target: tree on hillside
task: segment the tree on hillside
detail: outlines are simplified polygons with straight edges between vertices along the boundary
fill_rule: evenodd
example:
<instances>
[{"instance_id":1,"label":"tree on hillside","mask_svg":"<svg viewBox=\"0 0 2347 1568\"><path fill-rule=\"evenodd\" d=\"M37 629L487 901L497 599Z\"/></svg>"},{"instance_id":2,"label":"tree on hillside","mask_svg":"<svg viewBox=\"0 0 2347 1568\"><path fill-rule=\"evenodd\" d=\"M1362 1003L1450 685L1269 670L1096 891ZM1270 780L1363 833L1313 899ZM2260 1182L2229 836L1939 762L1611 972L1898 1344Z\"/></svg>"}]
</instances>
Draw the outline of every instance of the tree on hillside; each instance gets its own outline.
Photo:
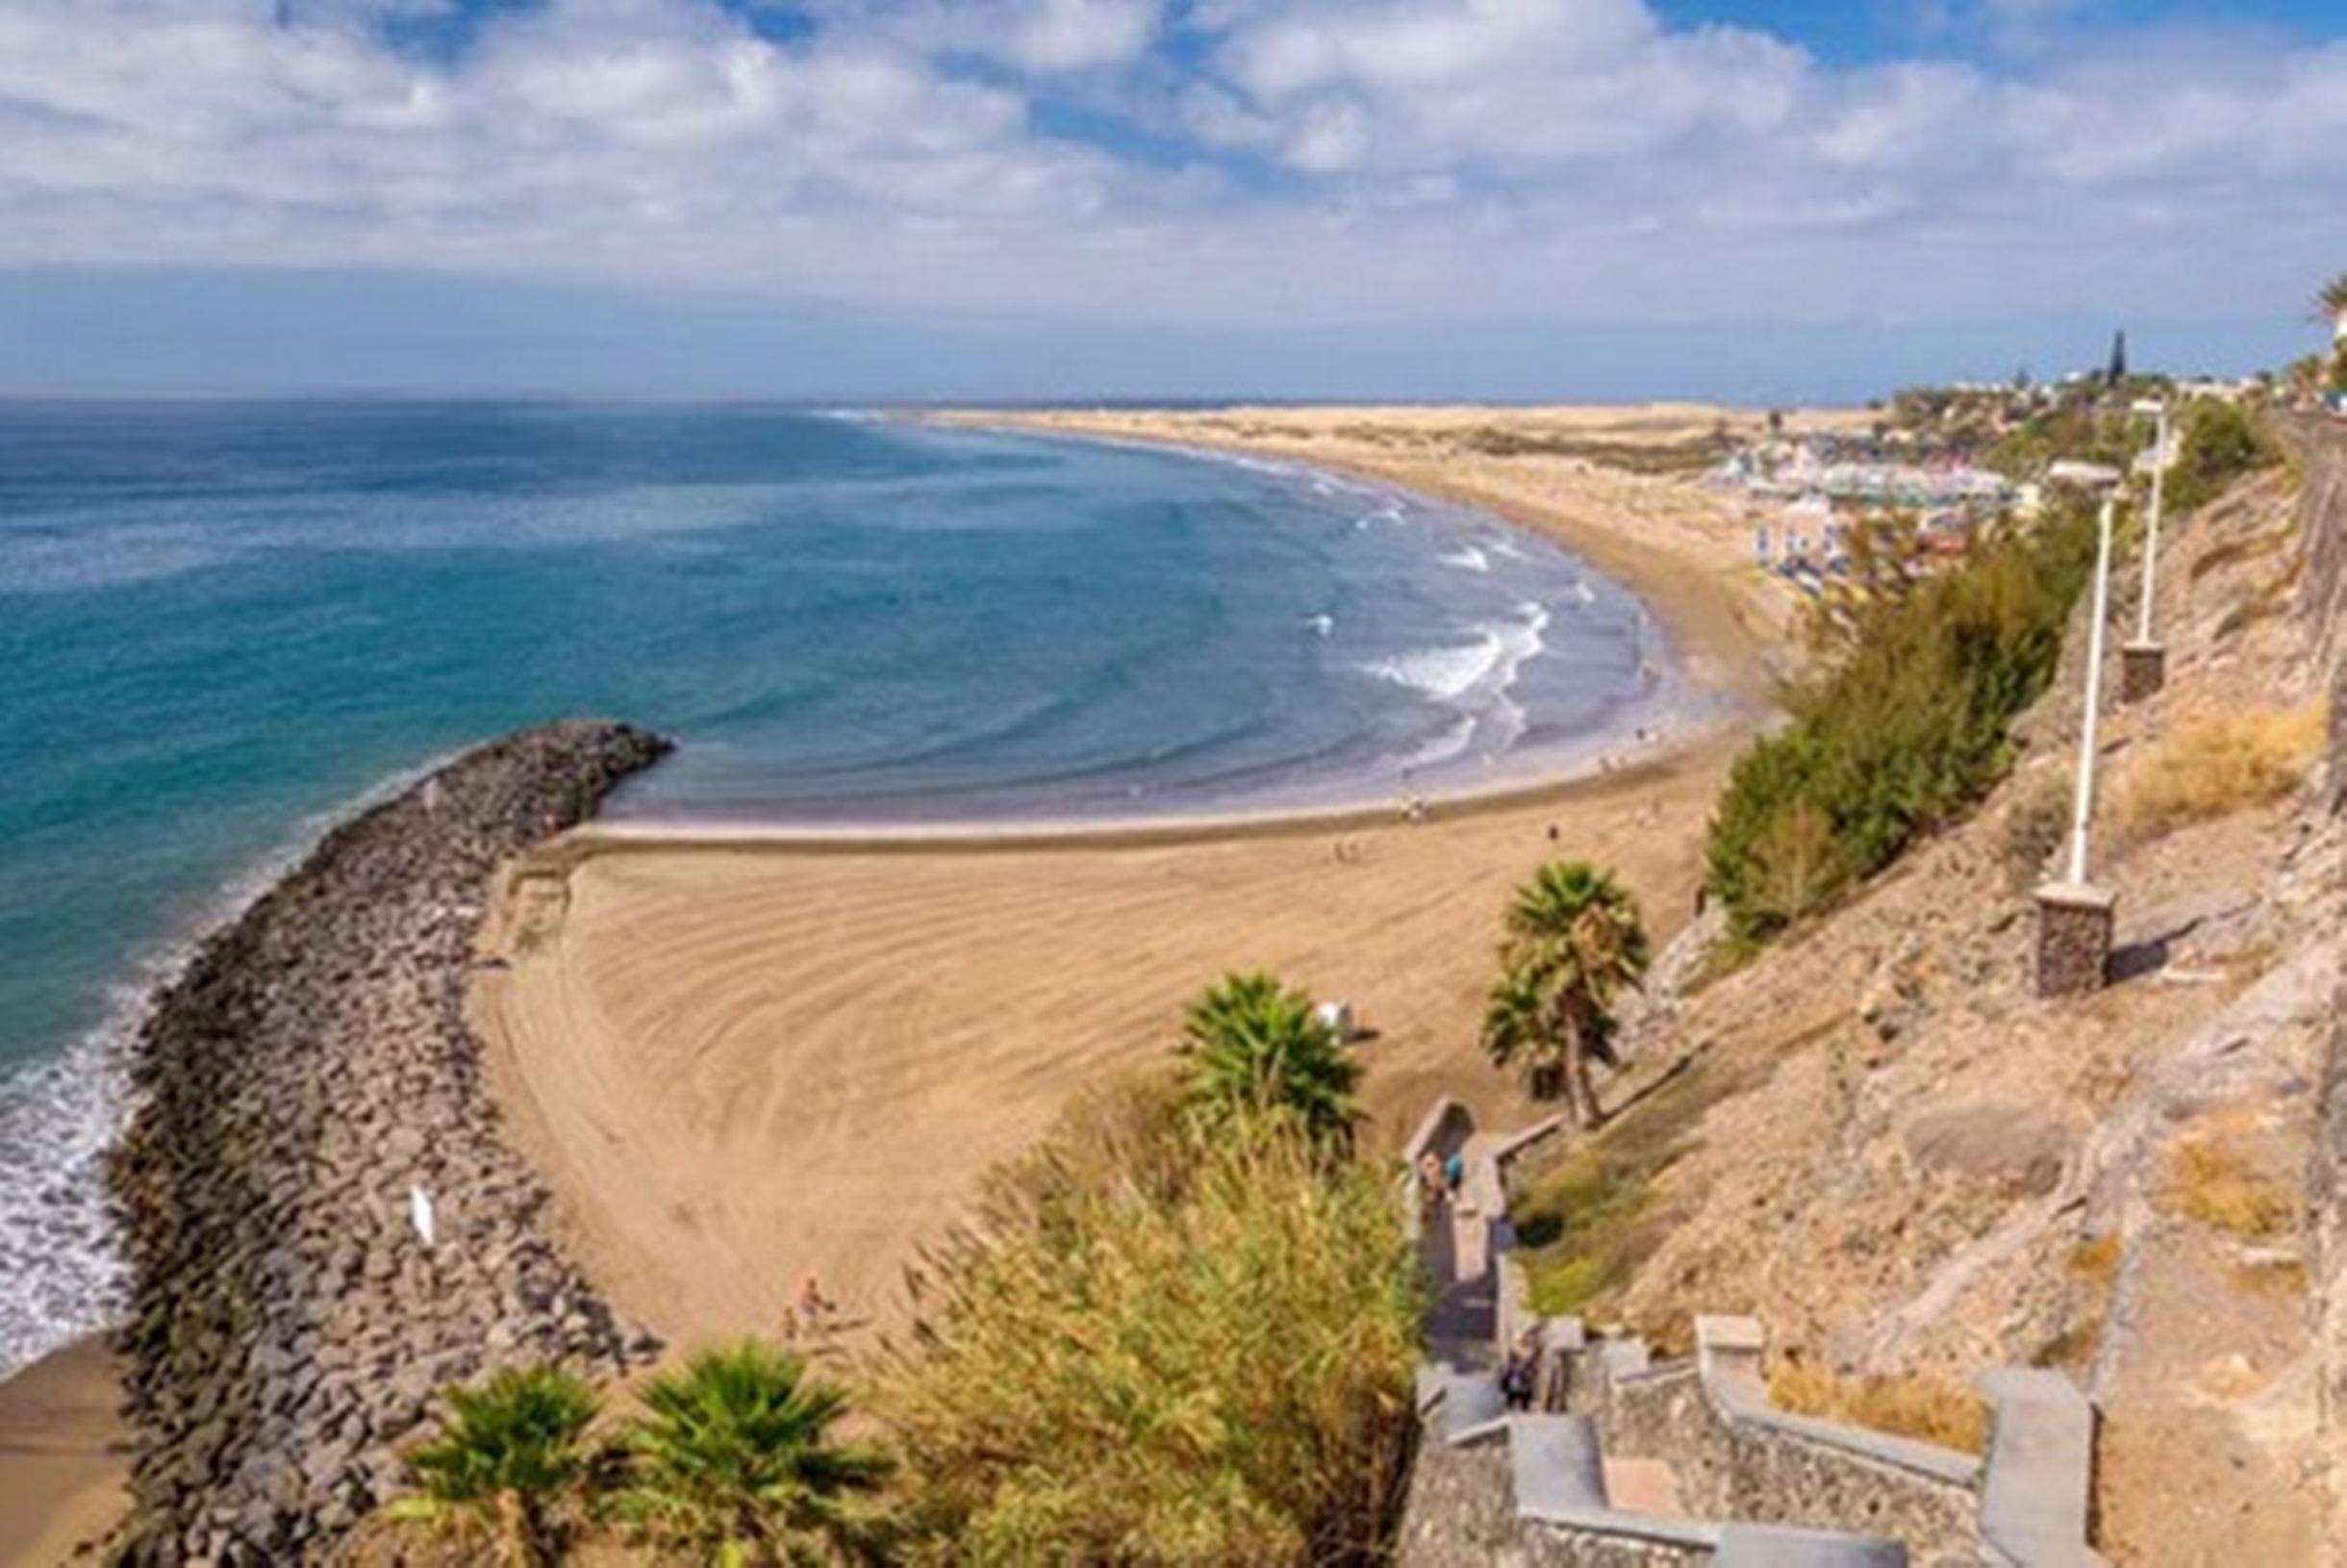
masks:
<instances>
[{"instance_id":1,"label":"tree on hillside","mask_svg":"<svg viewBox=\"0 0 2347 1568\"><path fill-rule=\"evenodd\" d=\"M800 1358L753 1341L697 1354L681 1370L659 1377L642 1393L644 1413L629 1423L621 1440L629 1464L626 1483L612 1499L611 1511L656 1542L699 1552L715 1562L758 1565L831 1560L871 1544L878 1515L859 1504L884 1482L892 1466L877 1451L835 1441L830 1431L847 1407L843 1392L809 1376Z\"/></svg>"},{"instance_id":2,"label":"tree on hillside","mask_svg":"<svg viewBox=\"0 0 2347 1568\"><path fill-rule=\"evenodd\" d=\"M1190 1005L1178 1052L1186 1062L1188 1098L1194 1105L1213 1115L1243 1111L1279 1111L1294 1115L1316 1139L1346 1142L1359 1114L1354 1094L1360 1071L1330 1025L1320 1019L1306 994L1287 988L1267 972L1227 975Z\"/></svg>"},{"instance_id":3,"label":"tree on hillside","mask_svg":"<svg viewBox=\"0 0 2347 1568\"><path fill-rule=\"evenodd\" d=\"M2318 291L2315 299L2315 307L2321 318L2334 329L2334 341L2347 343L2347 272L2342 272L2330 280Z\"/></svg>"},{"instance_id":4,"label":"tree on hillside","mask_svg":"<svg viewBox=\"0 0 2347 1568\"><path fill-rule=\"evenodd\" d=\"M548 1367L501 1372L478 1389L451 1389L446 1396L452 1418L444 1435L407 1454L420 1493L391 1505L390 1515L465 1533L487 1533L494 1543L500 1562L518 1568L554 1562L560 1556L570 1514L589 1485L593 1461L585 1436L599 1408L596 1395L581 1378L564 1370Z\"/></svg>"},{"instance_id":5,"label":"tree on hillside","mask_svg":"<svg viewBox=\"0 0 2347 1568\"><path fill-rule=\"evenodd\" d=\"M1537 1091L1545 1081L1561 1086L1578 1125L1593 1125L1602 1118L1587 1065L1592 1056L1609 1060L1616 1001L1624 990L1641 981L1649 962L1648 941L1634 899L1607 873L1579 859L1544 865L1516 894L1506 917L1506 938L1502 949L1503 973L1485 1013L1484 1044L1497 1062L1524 1070Z\"/></svg>"}]
</instances>

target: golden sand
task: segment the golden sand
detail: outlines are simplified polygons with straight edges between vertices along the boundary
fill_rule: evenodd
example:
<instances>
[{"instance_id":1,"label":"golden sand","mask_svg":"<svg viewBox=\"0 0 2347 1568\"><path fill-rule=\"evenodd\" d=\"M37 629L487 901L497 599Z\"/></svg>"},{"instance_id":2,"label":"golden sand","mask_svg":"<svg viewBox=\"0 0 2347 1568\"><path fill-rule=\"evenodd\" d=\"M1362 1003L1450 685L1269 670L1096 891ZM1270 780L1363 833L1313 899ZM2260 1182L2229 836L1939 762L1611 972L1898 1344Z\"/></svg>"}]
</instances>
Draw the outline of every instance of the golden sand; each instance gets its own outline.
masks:
<instances>
[{"instance_id":1,"label":"golden sand","mask_svg":"<svg viewBox=\"0 0 2347 1568\"><path fill-rule=\"evenodd\" d=\"M1315 821L1186 833L1109 833L1076 840L891 843L590 829L511 869L485 943L511 967L483 972L474 1006L510 1131L554 1189L558 1233L616 1302L676 1342L775 1328L801 1277L812 1273L856 1322L894 1315L904 1267L952 1225L987 1167L1028 1147L1080 1090L1164 1056L1177 1037L1182 1002L1226 970L1263 965L1322 997L1350 1000L1377 1037L1361 1048L1377 1135L1395 1140L1436 1093L1458 1093L1485 1114L1520 1116L1510 1086L1479 1058L1474 1031L1509 888L1550 854L1589 854L1616 868L1665 933L1689 911L1706 813L1751 713L1751 703L1656 764L1474 807L1438 807L1432 822ZM1300 419L1346 428L1367 415L1279 411L1280 429L1257 436L1191 416L1030 416L1055 428L1206 443L1307 459L1481 504L1557 535L1646 595L1709 683L1750 696L1762 685L1759 653L1782 611L1741 564L1742 524L1729 502L1685 481L1619 475L1575 458L1463 456L1446 446L1449 418L1376 411L1377 440L1291 431Z\"/></svg>"}]
</instances>

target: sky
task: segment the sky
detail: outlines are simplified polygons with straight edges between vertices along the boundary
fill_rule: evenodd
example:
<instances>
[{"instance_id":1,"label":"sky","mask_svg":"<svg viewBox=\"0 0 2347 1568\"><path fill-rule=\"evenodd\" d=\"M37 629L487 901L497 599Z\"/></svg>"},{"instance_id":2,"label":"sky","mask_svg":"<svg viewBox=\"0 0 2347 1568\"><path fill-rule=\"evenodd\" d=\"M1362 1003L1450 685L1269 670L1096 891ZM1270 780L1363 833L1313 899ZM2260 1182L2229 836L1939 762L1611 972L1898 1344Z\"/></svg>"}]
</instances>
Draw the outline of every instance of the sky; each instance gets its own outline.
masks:
<instances>
[{"instance_id":1,"label":"sky","mask_svg":"<svg viewBox=\"0 0 2347 1568\"><path fill-rule=\"evenodd\" d=\"M138 392L353 389L854 399L1272 396L1707 397L1854 401L1908 381L2098 363L2122 325L2142 363L2235 372L2313 348L2307 300L2347 263L2347 5L2337 0L0 0L0 389Z\"/></svg>"}]
</instances>

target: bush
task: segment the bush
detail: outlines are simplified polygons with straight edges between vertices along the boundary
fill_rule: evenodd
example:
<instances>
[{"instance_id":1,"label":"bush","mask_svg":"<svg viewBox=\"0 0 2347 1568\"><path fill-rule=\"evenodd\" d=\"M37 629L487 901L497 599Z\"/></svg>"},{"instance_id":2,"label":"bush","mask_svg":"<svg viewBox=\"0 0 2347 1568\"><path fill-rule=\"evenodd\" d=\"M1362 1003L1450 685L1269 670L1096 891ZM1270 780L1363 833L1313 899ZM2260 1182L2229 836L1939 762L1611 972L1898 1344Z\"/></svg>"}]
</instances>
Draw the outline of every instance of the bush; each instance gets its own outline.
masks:
<instances>
[{"instance_id":1,"label":"bush","mask_svg":"<svg viewBox=\"0 0 2347 1568\"><path fill-rule=\"evenodd\" d=\"M1962 565L1922 580L1905 596L1857 605L1842 630L1843 656L1783 695L1792 722L1754 744L1738 761L1712 822L1707 849L1707 885L1728 910L1731 937L1755 941L1828 902L1849 883L1886 865L1914 836L1951 819L1984 794L2008 763L2007 724L2043 690L2057 667L2065 619L2091 569L2095 522L2089 506L2075 502L2053 509L2039 523L1980 543Z\"/></svg>"},{"instance_id":2,"label":"bush","mask_svg":"<svg viewBox=\"0 0 2347 1568\"><path fill-rule=\"evenodd\" d=\"M2201 399L2186 406L2177 459L2165 479L2165 504L2172 513L2189 511L2208 502L2240 475L2276 461L2278 456L2246 411L2231 403Z\"/></svg>"},{"instance_id":3,"label":"bush","mask_svg":"<svg viewBox=\"0 0 2347 1568\"><path fill-rule=\"evenodd\" d=\"M587 1435L599 1411L599 1397L580 1378L558 1367L502 1371L476 1388L454 1388L445 1395L451 1415L444 1434L409 1452L406 1458L419 1487L416 1495L397 1501L388 1512L392 1520L418 1523L456 1535L485 1537L494 1544L499 1561L522 1567L559 1560L594 1479L594 1456Z\"/></svg>"},{"instance_id":4,"label":"bush","mask_svg":"<svg viewBox=\"0 0 2347 1568\"><path fill-rule=\"evenodd\" d=\"M838 1440L833 1430L848 1408L844 1393L810 1375L801 1358L752 1340L700 1352L685 1367L658 1376L640 1392L644 1409L621 1433L625 1479L604 1505L610 1515L633 1525L642 1537L719 1563L759 1564L826 1560L866 1547L878 1535L878 1516L863 1503L888 1476L888 1463L878 1453Z\"/></svg>"},{"instance_id":5,"label":"bush","mask_svg":"<svg viewBox=\"0 0 2347 1568\"><path fill-rule=\"evenodd\" d=\"M1192 1108L1207 1121L1274 1112L1298 1120L1316 1138L1341 1144L1349 1140L1359 1112L1355 1094L1361 1070L1331 1025L1321 1019L1310 997L1261 971L1227 975L1191 1002L1177 1052L1185 1062Z\"/></svg>"},{"instance_id":6,"label":"bush","mask_svg":"<svg viewBox=\"0 0 2347 1568\"><path fill-rule=\"evenodd\" d=\"M2069 826L2073 801L2073 779L2057 772L2048 772L2014 793L2006 814L2003 851L2008 892L2027 893L2042 880L2048 861L2063 844Z\"/></svg>"},{"instance_id":7,"label":"bush","mask_svg":"<svg viewBox=\"0 0 2347 1568\"><path fill-rule=\"evenodd\" d=\"M2292 708L2212 713L2186 720L2152 746L2131 771L2117 804L2120 821L2132 833L2150 834L2281 798L2298 787L2320 751L2327 726L2327 705L2319 699Z\"/></svg>"},{"instance_id":8,"label":"bush","mask_svg":"<svg viewBox=\"0 0 2347 1568\"><path fill-rule=\"evenodd\" d=\"M993 1184L975 1227L929 1261L916 1290L922 1313L909 1343L890 1346L871 1374L873 1406L895 1434L908 1473L909 1559L956 1562L1290 1563L1376 1560L1399 1503L1424 1299L1388 1172L1332 1152L1284 1118L1235 1119L1213 1130L1133 1095Z\"/></svg>"}]
</instances>

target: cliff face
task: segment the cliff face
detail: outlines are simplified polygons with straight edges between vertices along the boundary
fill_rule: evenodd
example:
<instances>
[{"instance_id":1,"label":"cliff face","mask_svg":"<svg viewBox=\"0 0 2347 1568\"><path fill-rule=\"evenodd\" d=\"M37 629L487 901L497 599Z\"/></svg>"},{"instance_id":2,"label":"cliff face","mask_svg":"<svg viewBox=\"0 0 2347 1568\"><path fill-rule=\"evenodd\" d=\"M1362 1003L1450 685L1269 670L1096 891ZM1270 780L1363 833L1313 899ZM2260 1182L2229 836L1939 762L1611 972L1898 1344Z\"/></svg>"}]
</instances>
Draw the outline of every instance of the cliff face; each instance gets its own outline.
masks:
<instances>
[{"instance_id":1,"label":"cliff face","mask_svg":"<svg viewBox=\"0 0 2347 1568\"><path fill-rule=\"evenodd\" d=\"M2319 1415L2322 1426L2321 1448L2334 1542L2347 1527L2347 963L2341 964L2333 1009L2333 1031L2321 1076L2320 1130L2308 1182L2314 1298L2320 1360ZM2308 565L2298 607L2313 646L2328 665L2333 695L2326 795L2334 840L2346 837L2347 810L2347 419L2309 418L2290 431L2303 470L2302 520L2308 543ZM2347 863L2334 873L2347 880ZM2347 947L2347 932L2334 938Z\"/></svg>"},{"instance_id":2,"label":"cliff face","mask_svg":"<svg viewBox=\"0 0 2347 1568\"><path fill-rule=\"evenodd\" d=\"M121 1548L130 1561L285 1562L315 1554L385 1495L398 1475L397 1446L416 1429L435 1391L500 1364L558 1358L615 1373L657 1348L630 1333L539 1230L543 1190L496 1136L462 1008L488 874L499 860L587 816L616 781L664 754L667 742L622 725L574 721L523 732L475 750L330 834L301 867L203 947L181 978L162 992L138 1047L141 1099L109 1173L135 1282L119 1344L139 1446ZM420 1234L417 1195L430 1209L431 1242Z\"/></svg>"},{"instance_id":3,"label":"cliff face","mask_svg":"<svg viewBox=\"0 0 2347 1568\"><path fill-rule=\"evenodd\" d=\"M2336 764L2347 752L2347 703L2335 699L2343 682L2347 682L2347 418L2318 416L2302 417L2287 429L2302 470L2301 513L2307 544L2307 568L2298 608L2318 663L2333 675L2331 799L2334 811L2347 806L2347 769Z\"/></svg>"},{"instance_id":4,"label":"cliff face","mask_svg":"<svg viewBox=\"0 0 2347 1568\"><path fill-rule=\"evenodd\" d=\"M2044 1002L2032 988L2032 901L2065 824L2085 638L2073 636L2065 672L2025 726L2015 772L1974 819L1918 847L1846 907L1679 1005L1656 1043L1690 1064L1623 1123L1648 1165L1635 1260L1590 1310L1682 1348L1695 1311L1757 1316L1787 1363L1963 1388L1982 1368L2030 1363L2064 1370L2102 1406L2101 1543L2122 1561L2309 1561L2326 1523L2304 1476L2320 1461L2315 1393L2330 1353L2312 1328L2327 1297L2324 1225L2309 1223L2329 1139L2347 1151L2347 1113L2327 1117L2316 1090L2331 1055L2341 929L2339 762L2314 768L2308 782L2204 814L2162 819L2140 806L2179 738L2218 714L2304 730L2339 675L2347 532L2339 484L2347 463L2327 432L2299 490L2281 469L2255 476L2174 528L2160 569L2157 623L2170 652L2167 690L2106 716L2093 874L2119 898L2115 983L2089 997ZM2111 657L2132 629L2138 580L2131 566L2112 593ZM1636 1118L1675 1119L1667 1138L1633 1133Z\"/></svg>"}]
</instances>

